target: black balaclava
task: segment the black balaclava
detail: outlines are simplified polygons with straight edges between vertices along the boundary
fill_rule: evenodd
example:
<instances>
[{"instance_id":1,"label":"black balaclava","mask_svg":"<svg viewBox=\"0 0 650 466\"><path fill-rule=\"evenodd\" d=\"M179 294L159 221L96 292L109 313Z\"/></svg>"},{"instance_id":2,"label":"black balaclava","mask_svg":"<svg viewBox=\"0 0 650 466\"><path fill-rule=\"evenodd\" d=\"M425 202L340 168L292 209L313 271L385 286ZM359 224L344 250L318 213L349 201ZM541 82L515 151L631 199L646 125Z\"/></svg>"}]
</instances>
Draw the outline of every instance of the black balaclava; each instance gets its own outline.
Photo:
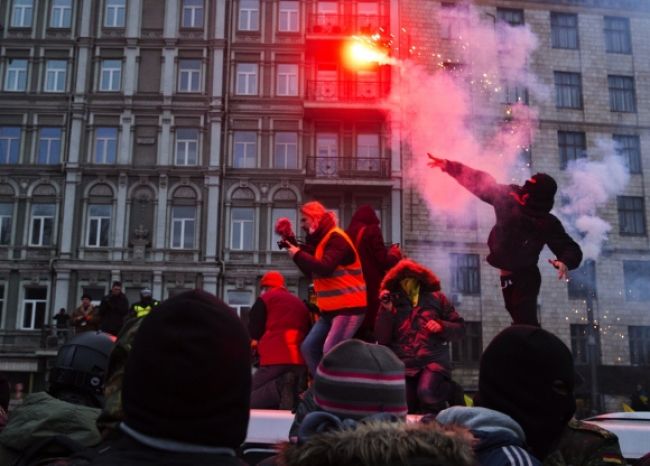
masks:
<instances>
[{"instance_id":1,"label":"black balaclava","mask_svg":"<svg viewBox=\"0 0 650 466\"><path fill-rule=\"evenodd\" d=\"M531 177L531 179L526 181L521 191L521 195L528 194L529 196L525 203L527 207L537 211L548 212L553 208L554 202L554 197L557 191L557 184L553 178L549 175L544 173L537 173Z\"/></svg>"},{"instance_id":2,"label":"black balaclava","mask_svg":"<svg viewBox=\"0 0 650 466\"><path fill-rule=\"evenodd\" d=\"M526 441L533 454L541 461L554 449L565 427L575 412L574 386L575 376L571 352L559 338L545 330L538 327L522 325L512 325L497 335L488 346L481 357L479 373L479 388L474 404L507 414L520 424L526 435Z\"/></svg>"}]
</instances>

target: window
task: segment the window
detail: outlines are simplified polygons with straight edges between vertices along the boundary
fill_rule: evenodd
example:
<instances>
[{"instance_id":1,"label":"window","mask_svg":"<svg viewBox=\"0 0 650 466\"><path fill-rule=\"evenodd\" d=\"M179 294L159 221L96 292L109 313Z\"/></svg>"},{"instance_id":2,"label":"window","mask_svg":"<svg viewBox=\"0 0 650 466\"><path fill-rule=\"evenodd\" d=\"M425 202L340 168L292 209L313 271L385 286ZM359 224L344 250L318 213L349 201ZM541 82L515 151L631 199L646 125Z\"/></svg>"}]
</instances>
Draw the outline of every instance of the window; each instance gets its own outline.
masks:
<instances>
[{"instance_id":1,"label":"window","mask_svg":"<svg viewBox=\"0 0 650 466\"><path fill-rule=\"evenodd\" d=\"M43 92L64 92L66 87L67 60L47 60L46 65L46 69Z\"/></svg>"},{"instance_id":2,"label":"window","mask_svg":"<svg viewBox=\"0 0 650 466\"><path fill-rule=\"evenodd\" d=\"M507 23L513 26L524 25L524 14L523 10L519 9L497 8L497 18L502 21Z\"/></svg>"},{"instance_id":3,"label":"window","mask_svg":"<svg viewBox=\"0 0 650 466\"><path fill-rule=\"evenodd\" d=\"M21 128L12 126L0 126L0 164L15 164L18 162L21 136Z\"/></svg>"},{"instance_id":4,"label":"window","mask_svg":"<svg viewBox=\"0 0 650 466\"><path fill-rule=\"evenodd\" d=\"M528 90L525 86L507 83L502 86L503 96L502 103L507 104L524 103L522 104L528 105L529 101L529 95Z\"/></svg>"},{"instance_id":5,"label":"window","mask_svg":"<svg viewBox=\"0 0 650 466\"><path fill-rule=\"evenodd\" d=\"M253 292L246 290L227 290L227 302L230 307L234 309L238 316L243 320L247 320L251 307L253 303Z\"/></svg>"},{"instance_id":6,"label":"window","mask_svg":"<svg viewBox=\"0 0 650 466\"><path fill-rule=\"evenodd\" d=\"M615 135L613 137L616 147L617 153L622 156L627 167L630 173L641 173L641 168L640 143L639 136L635 135Z\"/></svg>"},{"instance_id":7,"label":"window","mask_svg":"<svg viewBox=\"0 0 650 466\"><path fill-rule=\"evenodd\" d=\"M204 23L204 11L203 0L183 0L182 15L182 28L202 28Z\"/></svg>"},{"instance_id":8,"label":"window","mask_svg":"<svg viewBox=\"0 0 650 466\"><path fill-rule=\"evenodd\" d=\"M317 133L316 138L316 158L315 165L316 176L323 177L332 177L337 175L338 171L338 134L334 133Z\"/></svg>"},{"instance_id":9,"label":"window","mask_svg":"<svg viewBox=\"0 0 650 466\"><path fill-rule=\"evenodd\" d=\"M31 208L31 234L29 244L31 246L51 246L53 241L54 227L55 204L42 204L33 204Z\"/></svg>"},{"instance_id":10,"label":"window","mask_svg":"<svg viewBox=\"0 0 650 466\"><path fill-rule=\"evenodd\" d=\"M298 135L294 132L277 132L275 135L275 140L273 164L273 168L280 169L298 169Z\"/></svg>"},{"instance_id":11,"label":"window","mask_svg":"<svg viewBox=\"0 0 650 466\"><path fill-rule=\"evenodd\" d=\"M590 293L593 293L591 297L596 298L596 286L595 263L592 259L588 259L583 262L579 268L569 272L570 279L568 283L568 295L569 299L587 299Z\"/></svg>"},{"instance_id":12,"label":"window","mask_svg":"<svg viewBox=\"0 0 650 466\"><path fill-rule=\"evenodd\" d=\"M29 287L25 289L25 296L23 302L23 313L21 325L21 328L25 330L31 330L43 328L45 323L47 304L47 287Z\"/></svg>"},{"instance_id":13,"label":"window","mask_svg":"<svg viewBox=\"0 0 650 466\"><path fill-rule=\"evenodd\" d=\"M475 254L451 254L452 264L452 291L472 295L480 294L480 282L479 255Z\"/></svg>"},{"instance_id":14,"label":"window","mask_svg":"<svg viewBox=\"0 0 650 466\"><path fill-rule=\"evenodd\" d=\"M439 18L440 28L440 36L442 39L453 40L458 40L462 38L464 31L466 31L469 26L469 21L468 17L469 13L468 9L463 5L450 2L441 2L441 12Z\"/></svg>"},{"instance_id":15,"label":"window","mask_svg":"<svg viewBox=\"0 0 650 466\"><path fill-rule=\"evenodd\" d=\"M456 364L478 365L482 351L482 323L480 322L465 321L465 337L459 341L452 341L452 361Z\"/></svg>"},{"instance_id":16,"label":"window","mask_svg":"<svg viewBox=\"0 0 650 466\"><path fill-rule=\"evenodd\" d=\"M254 63L239 63L236 67L236 86L235 93L238 95L257 95L258 93L257 77L258 73L258 65Z\"/></svg>"},{"instance_id":17,"label":"window","mask_svg":"<svg viewBox=\"0 0 650 466\"><path fill-rule=\"evenodd\" d=\"M277 73L276 94L279 96L298 96L298 65L294 64L277 64Z\"/></svg>"},{"instance_id":18,"label":"window","mask_svg":"<svg viewBox=\"0 0 650 466\"><path fill-rule=\"evenodd\" d=\"M257 133L250 131L235 131L234 136L233 165L234 168L255 168L257 165Z\"/></svg>"},{"instance_id":19,"label":"window","mask_svg":"<svg viewBox=\"0 0 650 466\"><path fill-rule=\"evenodd\" d=\"M630 24L628 18L618 17L606 17L604 19L604 28L606 48L607 52L612 53L631 54Z\"/></svg>"},{"instance_id":20,"label":"window","mask_svg":"<svg viewBox=\"0 0 650 466\"><path fill-rule=\"evenodd\" d=\"M581 77L580 73L566 72L558 72L554 72L556 95L556 106L559 108L568 108L581 109L583 104L582 101L582 92Z\"/></svg>"},{"instance_id":21,"label":"window","mask_svg":"<svg viewBox=\"0 0 650 466\"><path fill-rule=\"evenodd\" d=\"M95 157L94 159L96 164L114 164L116 160L117 150L117 128L113 127L97 127L95 133Z\"/></svg>"},{"instance_id":22,"label":"window","mask_svg":"<svg viewBox=\"0 0 650 466\"><path fill-rule=\"evenodd\" d=\"M13 208L13 204L7 203L0 203L0 245L9 245L11 241L12 226Z\"/></svg>"},{"instance_id":23,"label":"window","mask_svg":"<svg viewBox=\"0 0 650 466\"><path fill-rule=\"evenodd\" d=\"M121 28L125 27L125 20L126 0L105 0L104 23L104 27Z\"/></svg>"},{"instance_id":24,"label":"window","mask_svg":"<svg viewBox=\"0 0 650 466\"><path fill-rule=\"evenodd\" d=\"M578 18L576 14L564 13L555 13L551 12L551 29L552 35L551 39L553 48L568 49L578 49Z\"/></svg>"},{"instance_id":25,"label":"window","mask_svg":"<svg viewBox=\"0 0 650 466\"><path fill-rule=\"evenodd\" d=\"M634 365L650 365L650 326L628 326L628 337L630 348L630 362Z\"/></svg>"},{"instance_id":26,"label":"window","mask_svg":"<svg viewBox=\"0 0 650 466\"><path fill-rule=\"evenodd\" d=\"M61 155L61 136L62 132L60 128L52 127L45 127L40 129L39 133L38 156L38 164L59 164Z\"/></svg>"},{"instance_id":27,"label":"window","mask_svg":"<svg viewBox=\"0 0 650 466\"><path fill-rule=\"evenodd\" d=\"M299 1L280 0L279 5L278 28L279 32L299 32Z\"/></svg>"},{"instance_id":28,"label":"window","mask_svg":"<svg viewBox=\"0 0 650 466\"><path fill-rule=\"evenodd\" d=\"M195 59L179 59L178 90L180 92L200 92L201 88L201 60Z\"/></svg>"},{"instance_id":29,"label":"window","mask_svg":"<svg viewBox=\"0 0 650 466\"><path fill-rule=\"evenodd\" d=\"M199 130L194 128L178 128L176 131L176 154L175 161L176 165L181 165L188 166L197 164L197 159L199 139Z\"/></svg>"},{"instance_id":30,"label":"window","mask_svg":"<svg viewBox=\"0 0 650 466\"><path fill-rule=\"evenodd\" d=\"M646 234L644 197L624 196L617 196L618 207L619 227L619 233L622 235L627 235L642 236Z\"/></svg>"},{"instance_id":31,"label":"window","mask_svg":"<svg viewBox=\"0 0 650 466\"><path fill-rule=\"evenodd\" d=\"M109 243L110 228L112 211L112 206L109 204L90 204L88 207L88 222L87 247L107 247Z\"/></svg>"},{"instance_id":32,"label":"window","mask_svg":"<svg viewBox=\"0 0 650 466\"><path fill-rule=\"evenodd\" d=\"M358 134L356 142L356 170L371 171L380 171L379 161L380 155L380 149L379 134Z\"/></svg>"},{"instance_id":33,"label":"window","mask_svg":"<svg viewBox=\"0 0 650 466\"><path fill-rule=\"evenodd\" d=\"M624 281L627 301L650 301L650 288L647 283L650 283L650 261L623 261Z\"/></svg>"},{"instance_id":34,"label":"window","mask_svg":"<svg viewBox=\"0 0 650 466\"><path fill-rule=\"evenodd\" d=\"M10 26L17 28L26 28L31 27L32 23L33 11L33 0L13 0L13 4L12 9Z\"/></svg>"},{"instance_id":35,"label":"window","mask_svg":"<svg viewBox=\"0 0 650 466\"><path fill-rule=\"evenodd\" d=\"M196 213L196 207L192 206L173 206L172 211L171 240L171 248L176 249L192 249L195 247Z\"/></svg>"},{"instance_id":36,"label":"window","mask_svg":"<svg viewBox=\"0 0 650 466\"><path fill-rule=\"evenodd\" d=\"M72 0L52 0L51 14L50 19L50 28L71 28L72 12Z\"/></svg>"},{"instance_id":37,"label":"window","mask_svg":"<svg viewBox=\"0 0 650 466\"><path fill-rule=\"evenodd\" d=\"M252 250L253 246L254 208L232 208L231 213L231 250Z\"/></svg>"},{"instance_id":38,"label":"window","mask_svg":"<svg viewBox=\"0 0 650 466\"><path fill-rule=\"evenodd\" d=\"M558 131L558 143L560 155L560 165L561 169L565 169L570 161L574 161L580 158L586 158L586 141L584 132Z\"/></svg>"},{"instance_id":39,"label":"window","mask_svg":"<svg viewBox=\"0 0 650 466\"><path fill-rule=\"evenodd\" d=\"M297 217L296 208L272 208L271 222L272 220L271 226L275 225L278 219L284 217L289 219L293 225L297 225ZM271 234L272 238L271 249L274 251L281 251L277 244L281 237L275 233L271 227L272 232Z\"/></svg>"},{"instance_id":40,"label":"window","mask_svg":"<svg viewBox=\"0 0 650 466\"><path fill-rule=\"evenodd\" d=\"M610 99L610 107L611 111L624 112L636 112L635 86L634 77L609 75L608 78L609 93Z\"/></svg>"},{"instance_id":41,"label":"window","mask_svg":"<svg viewBox=\"0 0 650 466\"><path fill-rule=\"evenodd\" d=\"M590 346L593 346L596 351L596 363L600 363L600 329L596 326L593 330L593 340L590 341L590 334L589 336L590 325L586 324L570 324L571 348L575 364L582 365L589 364L591 360L590 355Z\"/></svg>"},{"instance_id":42,"label":"window","mask_svg":"<svg viewBox=\"0 0 650 466\"><path fill-rule=\"evenodd\" d=\"M100 83L99 91L108 92L116 92L120 90L121 84L121 76L122 64L121 60L102 60L101 64Z\"/></svg>"},{"instance_id":43,"label":"window","mask_svg":"<svg viewBox=\"0 0 650 466\"><path fill-rule=\"evenodd\" d=\"M27 85L27 81L28 59L8 59L5 74L5 78L4 87L5 91L18 92L25 92Z\"/></svg>"},{"instance_id":44,"label":"window","mask_svg":"<svg viewBox=\"0 0 650 466\"><path fill-rule=\"evenodd\" d=\"M238 29L241 31L258 31L259 27L259 0L239 0L239 14Z\"/></svg>"}]
</instances>

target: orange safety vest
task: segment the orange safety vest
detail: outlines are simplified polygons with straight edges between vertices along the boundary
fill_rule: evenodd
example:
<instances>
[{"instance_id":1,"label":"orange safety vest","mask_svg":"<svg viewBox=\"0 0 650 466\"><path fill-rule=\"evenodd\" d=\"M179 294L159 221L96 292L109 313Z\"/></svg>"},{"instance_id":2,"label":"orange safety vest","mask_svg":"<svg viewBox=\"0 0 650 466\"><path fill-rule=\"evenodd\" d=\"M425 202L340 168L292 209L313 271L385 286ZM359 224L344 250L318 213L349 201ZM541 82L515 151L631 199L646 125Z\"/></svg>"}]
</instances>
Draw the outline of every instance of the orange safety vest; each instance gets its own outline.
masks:
<instances>
[{"instance_id":1,"label":"orange safety vest","mask_svg":"<svg viewBox=\"0 0 650 466\"><path fill-rule=\"evenodd\" d=\"M367 306L366 287L359 255L354 245L348 236L342 229L336 227L327 232L316 248L314 257L320 261L323 257L326 245L332 234L336 233L342 236L353 250L355 255L355 262L349 265L338 265L331 276L325 277L314 276L313 282L317 297L317 305L322 312L334 311L348 308L363 307Z\"/></svg>"}]
</instances>

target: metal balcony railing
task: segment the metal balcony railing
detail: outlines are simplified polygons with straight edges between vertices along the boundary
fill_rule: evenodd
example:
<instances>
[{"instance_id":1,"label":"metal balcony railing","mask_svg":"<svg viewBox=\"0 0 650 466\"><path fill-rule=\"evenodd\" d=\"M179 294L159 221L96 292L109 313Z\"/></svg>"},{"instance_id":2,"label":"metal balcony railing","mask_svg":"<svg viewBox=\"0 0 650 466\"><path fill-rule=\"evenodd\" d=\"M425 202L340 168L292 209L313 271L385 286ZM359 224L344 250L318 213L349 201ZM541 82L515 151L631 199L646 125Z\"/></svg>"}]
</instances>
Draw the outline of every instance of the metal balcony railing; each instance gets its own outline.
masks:
<instances>
[{"instance_id":1,"label":"metal balcony railing","mask_svg":"<svg viewBox=\"0 0 650 466\"><path fill-rule=\"evenodd\" d=\"M307 157L306 166L306 173L308 177L323 178L362 178L389 179L391 175L390 159L386 158L343 157Z\"/></svg>"},{"instance_id":2,"label":"metal balcony railing","mask_svg":"<svg viewBox=\"0 0 650 466\"><path fill-rule=\"evenodd\" d=\"M374 102L387 96L389 90L389 86L388 82L376 81L351 81L329 80L316 80L307 82L307 100L321 102L337 102L341 103L352 102Z\"/></svg>"},{"instance_id":3,"label":"metal balcony railing","mask_svg":"<svg viewBox=\"0 0 650 466\"><path fill-rule=\"evenodd\" d=\"M309 15L307 30L308 33L317 34L345 35L356 34L370 35L375 33L381 29L388 30L389 24L389 17L380 15L353 15L353 16L330 13L318 13Z\"/></svg>"}]
</instances>

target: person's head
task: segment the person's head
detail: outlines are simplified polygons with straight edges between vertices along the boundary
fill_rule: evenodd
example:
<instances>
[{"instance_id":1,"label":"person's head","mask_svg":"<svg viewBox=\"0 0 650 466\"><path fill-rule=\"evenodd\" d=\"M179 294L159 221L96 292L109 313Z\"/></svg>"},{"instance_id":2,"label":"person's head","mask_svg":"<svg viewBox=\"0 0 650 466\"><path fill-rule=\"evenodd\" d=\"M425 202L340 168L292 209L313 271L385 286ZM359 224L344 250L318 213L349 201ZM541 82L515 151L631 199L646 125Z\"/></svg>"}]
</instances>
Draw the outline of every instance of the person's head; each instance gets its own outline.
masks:
<instances>
[{"instance_id":1,"label":"person's head","mask_svg":"<svg viewBox=\"0 0 650 466\"><path fill-rule=\"evenodd\" d=\"M49 376L49 387L48 392L55 397L76 404L97 407L103 406L103 393L104 377L108 364L108 359L114 343L114 337L102 332L85 332L76 336L64 344L58 351L54 366L51 370Z\"/></svg>"},{"instance_id":2,"label":"person's head","mask_svg":"<svg viewBox=\"0 0 650 466\"><path fill-rule=\"evenodd\" d=\"M354 338L340 343L330 350L322 359L315 374L313 388L314 400L320 408L341 418L359 419L378 413L386 413L405 418L407 410L404 365L390 349L382 345L370 344Z\"/></svg>"},{"instance_id":3,"label":"person's head","mask_svg":"<svg viewBox=\"0 0 650 466\"><path fill-rule=\"evenodd\" d=\"M316 201L311 201L303 205L300 210L301 212L300 224L302 229L309 234L315 232L319 225L322 219L326 216L328 212L322 204Z\"/></svg>"},{"instance_id":4,"label":"person's head","mask_svg":"<svg viewBox=\"0 0 650 466\"><path fill-rule=\"evenodd\" d=\"M150 301L152 298L152 292L150 288L144 288L140 290L140 297L142 301Z\"/></svg>"},{"instance_id":5,"label":"person's head","mask_svg":"<svg viewBox=\"0 0 650 466\"><path fill-rule=\"evenodd\" d=\"M572 355L567 347L558 337L539 327L520 325L512 325L501 332L492 340L485 350L480 360L478 390L475 400L476 405L496 410L508 415L520 424L526 435L526 440L533 454L542 460L552 451L576 408L574 395L575 375Z\"/></svg>"},{"instance_id":6,"label":"person's head","mask_svg":"<svg viewBox=\"0 0 650 466\"><path fill-rule=\"evenodd\" d=\"M261 292L265 292L272 289L279 288L286 288L284 276L278 271L272 270L264 274L260 281Z\"/></svg>"},{"instance_id":7,"label":"person's head","mask_svg":"<svg viewBox=\"0 0 650 466\"><path fill-rule=\"evenodd\" d=\"M84 307L88 307L91 303L91 299L90 295L86 294L83 294L81 297L81 302Z\"/></svg>"},{"instance_id":8,"label":"person's head","mask_svg":"<svg viewBox=\"0 0 650 466\"><path fill-rule=\"evenodd\" d=\"M57 314L61 315L65 315L66 313L66 312L65 308L60 308L59 313Z\"/></svg>"},{"instance_id":9,"label":"person's head","mask_svg":"<svg viewBox=\"0 0 650 466\"><path fill-rule=\"evenodd\" d=\"M117 295L121 294L122 290L122 283L119 281L114 281L112 284L111 292L113 295Z\"/></svg>"},{"instance_id":10,"label":"person's head","mask_svg":"<svg viewBox=\"0 0 650 466\"><path fill-rule=\"evenodd\" d=\"M199 445L237 448L246 437L249 413L251 381L249 335L236 313L217 297L200 289L179 294L163 302L156 312L149 314L142 322L135 336L125 369L122 390L122 399L125 425L145 435Z\"/></svg>"},{"instance_id":11,"label":"person's head","mask_svg":"<svg viewBox=\"0 0 650 466\"><path fill-rule=\"evenodd\" d=\"M358 207L351 219L351 223L358 222L364 225L379 225L380 221L376 213L374 208L369 205L365 204Z\"/></svg>"},{"instance_id":12,"label":"person's head","mask_svg":"<svg viewBox=\"0 0 650 466\"><path fill-rule=\"evenodd\" d=\"M543 173L537 173L526 181L522 189L522 198L524 199L525 205L537 210L548 212L551 210L554 204L554 198L557 191L557 183L550 175Z\"/></svg>"}]
</instances>

